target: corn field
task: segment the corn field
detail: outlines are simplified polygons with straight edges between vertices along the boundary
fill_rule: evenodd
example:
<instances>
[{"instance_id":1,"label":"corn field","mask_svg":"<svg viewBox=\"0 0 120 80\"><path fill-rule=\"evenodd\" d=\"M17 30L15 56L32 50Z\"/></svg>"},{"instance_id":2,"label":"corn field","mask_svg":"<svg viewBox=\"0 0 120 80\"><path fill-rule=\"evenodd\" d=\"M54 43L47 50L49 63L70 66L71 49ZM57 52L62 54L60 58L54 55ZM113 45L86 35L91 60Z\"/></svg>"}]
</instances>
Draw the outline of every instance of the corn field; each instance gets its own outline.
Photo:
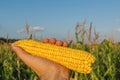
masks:
<instances>
[{"instance_id":1,"label":"corn field","mask_svg":"<svg viewBox=\"0 0 120 80\"><path fill-rule=\"evenodd\" d=\"M99 34L94 31L94 36L95 37L91 38L91 34L92 24L90 24L90 28L87 30L84 29L84 25L83 23L82 28L79 24L76 26L75 37L76 41L75 42L71 41L73 40L69 41L69 47L71 48L83 50L87 51L93 54L96 58L96 60L92 67L93 67L93 71L89 74L83 74L72 71L71 76L71 80L120 80L120 45L119 43L115 43L109 39L104 39L102 42L98 43ZM0 80L38 80L38 76L25 64L22 62L12 50L11 48L11 44L9 43L0 43ZM88 43L85 43L85 40L87 37Z\"/></svg>"}]
</instances>

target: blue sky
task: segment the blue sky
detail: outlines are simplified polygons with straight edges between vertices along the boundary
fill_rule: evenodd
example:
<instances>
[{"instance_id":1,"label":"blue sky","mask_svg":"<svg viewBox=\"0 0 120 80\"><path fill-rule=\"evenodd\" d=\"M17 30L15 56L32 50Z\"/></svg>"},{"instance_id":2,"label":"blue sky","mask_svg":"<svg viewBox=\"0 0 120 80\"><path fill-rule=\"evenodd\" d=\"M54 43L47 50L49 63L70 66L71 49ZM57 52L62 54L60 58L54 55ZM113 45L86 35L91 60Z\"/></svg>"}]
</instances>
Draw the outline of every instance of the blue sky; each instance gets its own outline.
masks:
<instances>
[{"instance_id":1,"label":"blue sky","mask_svg":"<svg viewBox=\"0 0 120 80\"><path fill-rule=\"evenodd\" d=\"M114 35L115 39L120 41L120 36L119 38L120 30L120 0L77 0L0 0L0 37L5 37L8 33L10 38L23 38L24 33L17 33L17 31L24 28L25 26L26 20L31 27L38 26L45 28L43 29L45 30L36 32L36 34L40 36L41 35L44 37L49 37L66 38L69 31L74 35L75 29L76 24L83 21L86 17L87 19L86 28L88 28L91 21L93 23L93 27L95 27L96 31L100 33L101 34L99 35L103 37L107 35L108 36Z\"/></svg>"}]
</instances>

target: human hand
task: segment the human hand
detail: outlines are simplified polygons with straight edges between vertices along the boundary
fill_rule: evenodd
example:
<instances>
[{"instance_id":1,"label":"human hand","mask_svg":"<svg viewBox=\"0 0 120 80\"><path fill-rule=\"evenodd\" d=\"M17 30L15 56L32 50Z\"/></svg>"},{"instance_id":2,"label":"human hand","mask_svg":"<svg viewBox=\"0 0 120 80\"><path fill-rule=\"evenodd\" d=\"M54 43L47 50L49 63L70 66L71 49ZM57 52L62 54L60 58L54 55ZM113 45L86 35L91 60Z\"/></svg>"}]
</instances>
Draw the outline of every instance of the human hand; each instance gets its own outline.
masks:
<instances>
[{"instance_id":1,"label":"human hand","mask_svg":"<svg viewBox=\"0 0 120 80\"><path fill-rule=\"evenodd\" d=\"M13 45L12 46L13 51L15 51L18 57L26 64L32 69L33 69L40 78L42 80L69 80L70 78L70 70L63 66L54 62L48 60L44 58L31 55L26 52L21 48L17 46Z\"/></svg>"}]
</instances>

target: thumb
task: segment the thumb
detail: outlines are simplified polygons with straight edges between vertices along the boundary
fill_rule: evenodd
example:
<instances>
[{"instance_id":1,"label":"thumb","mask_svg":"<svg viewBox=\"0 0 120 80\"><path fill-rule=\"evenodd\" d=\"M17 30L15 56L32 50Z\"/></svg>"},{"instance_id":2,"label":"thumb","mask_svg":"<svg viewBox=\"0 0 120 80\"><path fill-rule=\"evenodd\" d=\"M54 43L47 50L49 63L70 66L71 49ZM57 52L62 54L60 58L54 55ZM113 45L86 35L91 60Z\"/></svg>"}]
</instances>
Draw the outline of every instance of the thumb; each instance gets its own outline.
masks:
<instances>
[{"instance_id":1,"label":"thumb","mask_svg":"<svg viewBox=\"0 0 120 80\"><path fill-rule=\"evenodd\" d=\"M29 59L35 58L33 56L29 54L20 47L13 44L12 46L12 50L15 51L15 52L19 58L23 60L25 62L29 62L31 60Z\"/></svg>"},{"instance_id":2,"label":"thumb","mask_svg":"<svg viewBox=\"0 0 120 80\"><path fill-rule=\"evenodd\" d=\"M19 48L21 47L14 45L16 44L12 44L12 50L16 52L15 53L19 56L26 53L25 52L22 48Z\"/></svg>"},{"instance_id":3,"label":"thumb","mask_svg":"<svg viewBox=\"0 0 120 80\"><path fill-rule=\"evenodd\" d=\"M19 47L14 44L12 44L12 50L18 53L22 51L20 47Z\"/></svg>"}]
</instances>

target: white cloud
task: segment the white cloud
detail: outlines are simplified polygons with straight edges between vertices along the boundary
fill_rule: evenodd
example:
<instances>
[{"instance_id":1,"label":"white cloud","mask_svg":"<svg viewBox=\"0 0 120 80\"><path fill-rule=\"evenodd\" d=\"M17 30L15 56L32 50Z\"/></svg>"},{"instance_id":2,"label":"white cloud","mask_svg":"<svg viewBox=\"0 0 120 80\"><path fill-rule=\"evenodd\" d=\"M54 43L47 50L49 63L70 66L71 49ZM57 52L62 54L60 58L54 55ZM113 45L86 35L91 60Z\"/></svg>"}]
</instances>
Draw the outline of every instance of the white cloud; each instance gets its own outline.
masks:
<instances>
[{"instance_id":1,"label":"white cloud","mask_svg":"<svg viewBox=\"0 0 120 80\"><path fill-rule=\"evenodd\" d=\"M25 29L22 28L22 29L17 30L17 33L20 33L25 32Z\"/></svg>"},{"instance_id":2,"label":"white cloud","mask_svg":"<svg viewBox=\"0 0 120 80\"><path fill-rule=\"evenodd\" d=\"M40 31L44 30L44 28L39 26L34 26L36 27L32 27L31 31Z\"/></svg>"},{"instance_id":3,"label":"white cloud","mask_svg":"<svg viewBox=\"0 0 120 80\"><path fill-rule=\"evenodd\" d=\"M116 29L115 30L115 31L120 32L120 28Z\"/></svg>"},{"instance_id":4,"label":"white cloud","mask_svg":"<svg viewBox=\"0 0 120 80\"><path fill-rule=\"evenodd\" d=\"M120 32L120 28L116 31Z\"/></svg>"},{"instance_id":5,"label":"white cloud","mask_svg":"<svg viewBox=\"0 0 120 80\"><path fill-rule=\"evenodd\" d=\"M33 26L35 27L30 27L29 30L30 32L35 31L43 31L45 29L43 27L37 26ZM25 28L22 28L18 30L17 29L17 33L20 33L25 32Z\"/></svg>"}]
</instances>

